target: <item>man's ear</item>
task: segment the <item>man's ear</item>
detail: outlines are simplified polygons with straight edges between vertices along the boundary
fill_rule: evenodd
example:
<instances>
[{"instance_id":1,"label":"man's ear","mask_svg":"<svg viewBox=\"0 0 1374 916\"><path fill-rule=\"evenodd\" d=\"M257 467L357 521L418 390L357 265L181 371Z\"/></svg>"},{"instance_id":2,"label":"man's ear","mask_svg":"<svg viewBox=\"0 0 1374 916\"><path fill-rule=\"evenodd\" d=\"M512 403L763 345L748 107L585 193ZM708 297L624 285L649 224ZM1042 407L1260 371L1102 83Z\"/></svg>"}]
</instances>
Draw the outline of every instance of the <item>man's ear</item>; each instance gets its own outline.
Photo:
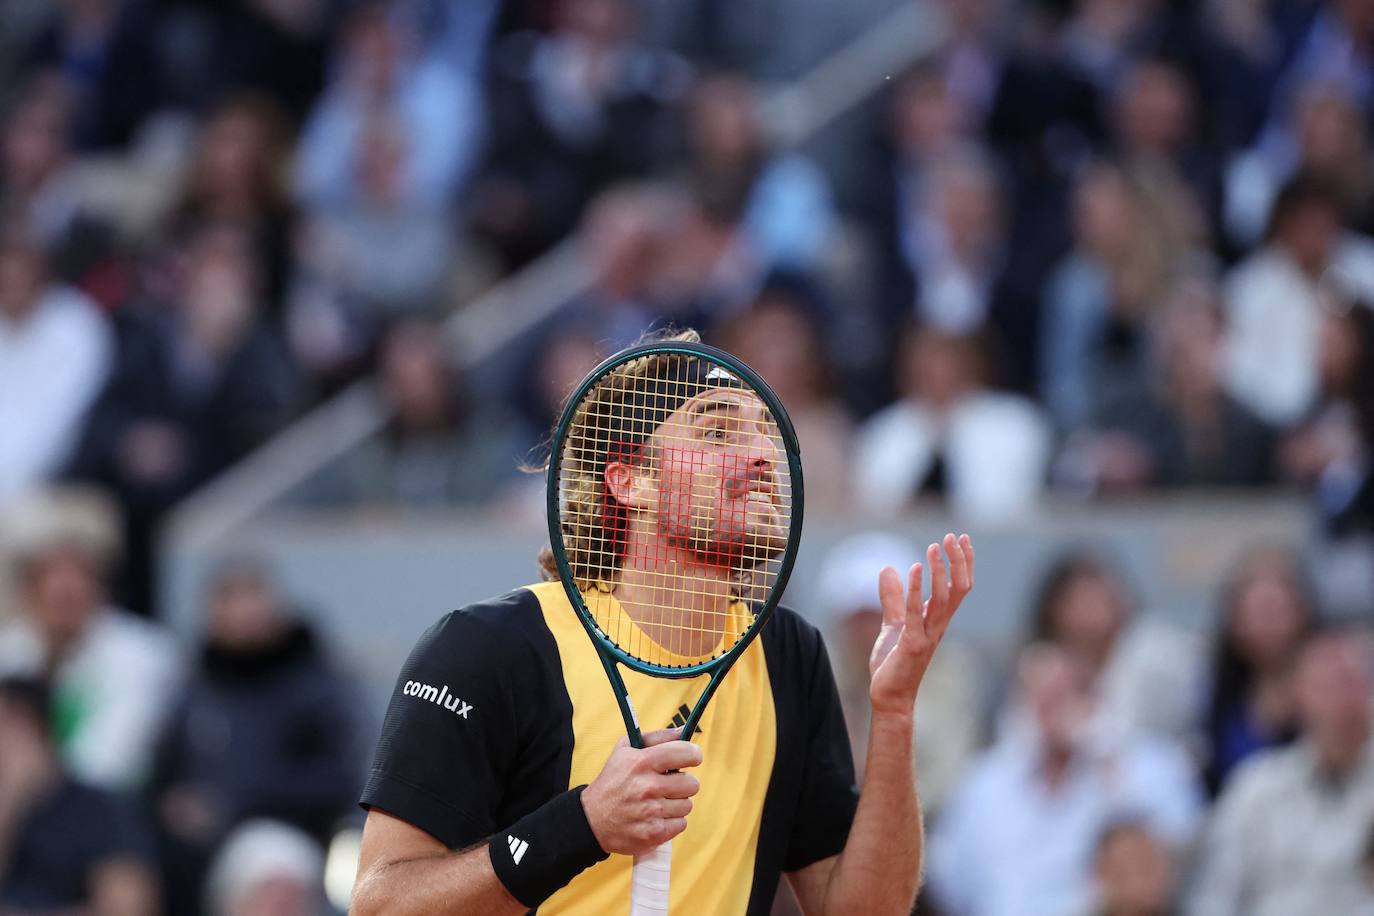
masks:
<instances>
[{"instance_id":1,"label":"man's ear","mask_svg":"<svg viewBox=\"0 0 1374 916\"><path fill-rule=\"evenodd\" d=\"M608 493L624 506L634 509L648 509L652 504L651 500L650 477L647 464L642 467L623 462L608 462L605 468L604 477Z\"/></svg>"}]
</instances>

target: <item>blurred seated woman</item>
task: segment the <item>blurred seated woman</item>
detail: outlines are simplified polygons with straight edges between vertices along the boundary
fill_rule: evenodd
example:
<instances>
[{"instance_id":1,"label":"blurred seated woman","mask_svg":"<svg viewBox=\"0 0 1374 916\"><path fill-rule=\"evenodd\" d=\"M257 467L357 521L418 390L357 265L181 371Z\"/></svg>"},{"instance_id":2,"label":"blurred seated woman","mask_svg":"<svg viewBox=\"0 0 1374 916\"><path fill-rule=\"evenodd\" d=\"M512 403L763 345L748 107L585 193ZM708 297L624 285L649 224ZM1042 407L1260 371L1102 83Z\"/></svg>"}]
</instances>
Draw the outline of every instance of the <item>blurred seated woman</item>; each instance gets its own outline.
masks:
<instances>
[{"instance_id":1,"label":"blurred seated woman","mask_svg":"<svg viewBox=\"0 0 1374 916\"><path fill-rule=\"evenodd\" d=\"M1296 735L1291 678L1294 656L1316 617L1313 592L1295 556L1277 547L1259 547L1247 552L1223 587L1218 637L1213 654L1209 698L1203 725L1207 744L1206 780L1209 792L1215 797L1236 765L1258 751L1289 743Z\"/></svg>"}]
</instances>

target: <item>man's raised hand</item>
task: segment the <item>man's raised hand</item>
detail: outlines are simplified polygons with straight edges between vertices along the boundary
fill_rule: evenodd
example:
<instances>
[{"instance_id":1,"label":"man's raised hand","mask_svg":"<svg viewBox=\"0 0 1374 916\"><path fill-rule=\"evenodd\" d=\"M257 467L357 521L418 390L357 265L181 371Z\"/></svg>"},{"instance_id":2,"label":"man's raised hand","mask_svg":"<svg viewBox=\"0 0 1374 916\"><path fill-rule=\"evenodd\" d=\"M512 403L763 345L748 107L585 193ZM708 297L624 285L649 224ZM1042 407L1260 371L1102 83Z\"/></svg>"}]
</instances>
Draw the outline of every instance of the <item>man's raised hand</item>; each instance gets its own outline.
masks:
<instances>
[{"instance_id":1,"label":"man's raised hand","mask_svg":"<svg viewBox=\"0 0 1374 916\"><path fill-rule=\"evenodd\" d=\"M874 716L891 713L912 715L919 684L957 608L973 586L974 550L968 534L957 537L951 532L943 540L943 553L939 544L931 544L926 552L932 580L930 598L923 601L922 564L914 564L908 572L906 590L896 569L886 567L880 572L879 589L883 615L883 624L870 658L870 694ZM943 554L948 554L949 560L947 567Z\"/></svg>"}]
</instances>

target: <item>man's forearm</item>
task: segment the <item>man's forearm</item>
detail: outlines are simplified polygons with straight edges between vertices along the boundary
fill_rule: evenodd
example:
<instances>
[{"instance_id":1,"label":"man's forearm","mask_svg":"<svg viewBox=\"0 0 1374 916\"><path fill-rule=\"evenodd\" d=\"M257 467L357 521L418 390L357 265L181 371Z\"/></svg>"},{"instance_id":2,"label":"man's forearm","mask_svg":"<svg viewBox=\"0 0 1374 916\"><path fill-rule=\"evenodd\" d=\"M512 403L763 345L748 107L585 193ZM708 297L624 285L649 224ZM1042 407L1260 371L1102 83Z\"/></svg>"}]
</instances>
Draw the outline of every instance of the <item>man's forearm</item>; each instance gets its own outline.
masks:
<instances>
[{"instance_id":1,"label":"man's forearm","mask_svg":"<svg viewBox=\"0 0 1374 916\"><path fill-rule=\"evenodd\" d=\"M493 870L488 846L483 844L461 852L395 862L379 866L362 875L355 889L351 912L357 916L427 916L434 914L480 914L484 916L515 916L526 912L527 908L513 898Z\"/></svg>"},{"instance_id":2,"label":"man's forearm","mask_svg":"<svg viewBox=\"0 0 1374 916\"><path fill-rule=\"evenodd\" d=\"M912 753L913 716L887 714L873 717L869 736L866 767L858 807L844 851L839 856L824 896L824 915L829 916L851 913L909 915L918 889L922 861L923 833Z\"/></svg>"}]
</instances>

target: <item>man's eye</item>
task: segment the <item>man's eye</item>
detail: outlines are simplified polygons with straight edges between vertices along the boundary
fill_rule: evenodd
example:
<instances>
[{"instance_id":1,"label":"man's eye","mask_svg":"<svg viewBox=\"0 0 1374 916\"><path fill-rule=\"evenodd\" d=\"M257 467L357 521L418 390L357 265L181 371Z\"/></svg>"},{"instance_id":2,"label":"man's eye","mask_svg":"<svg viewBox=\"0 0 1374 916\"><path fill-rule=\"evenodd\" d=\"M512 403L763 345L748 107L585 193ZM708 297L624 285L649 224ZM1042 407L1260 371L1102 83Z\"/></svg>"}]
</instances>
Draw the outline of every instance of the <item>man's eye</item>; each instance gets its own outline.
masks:
<instances>
[{"instance_id":1,"label":"man's eye","mask_svg":"<svg viewBox=\"0 0 1374 916\"><path fill-rule=\"evenodd\" d=\"M724 441L728 438L728 434L726 430L720 427L707 427L704 433L706 439L716 441Z\"/></svg>"}]
</instances>

